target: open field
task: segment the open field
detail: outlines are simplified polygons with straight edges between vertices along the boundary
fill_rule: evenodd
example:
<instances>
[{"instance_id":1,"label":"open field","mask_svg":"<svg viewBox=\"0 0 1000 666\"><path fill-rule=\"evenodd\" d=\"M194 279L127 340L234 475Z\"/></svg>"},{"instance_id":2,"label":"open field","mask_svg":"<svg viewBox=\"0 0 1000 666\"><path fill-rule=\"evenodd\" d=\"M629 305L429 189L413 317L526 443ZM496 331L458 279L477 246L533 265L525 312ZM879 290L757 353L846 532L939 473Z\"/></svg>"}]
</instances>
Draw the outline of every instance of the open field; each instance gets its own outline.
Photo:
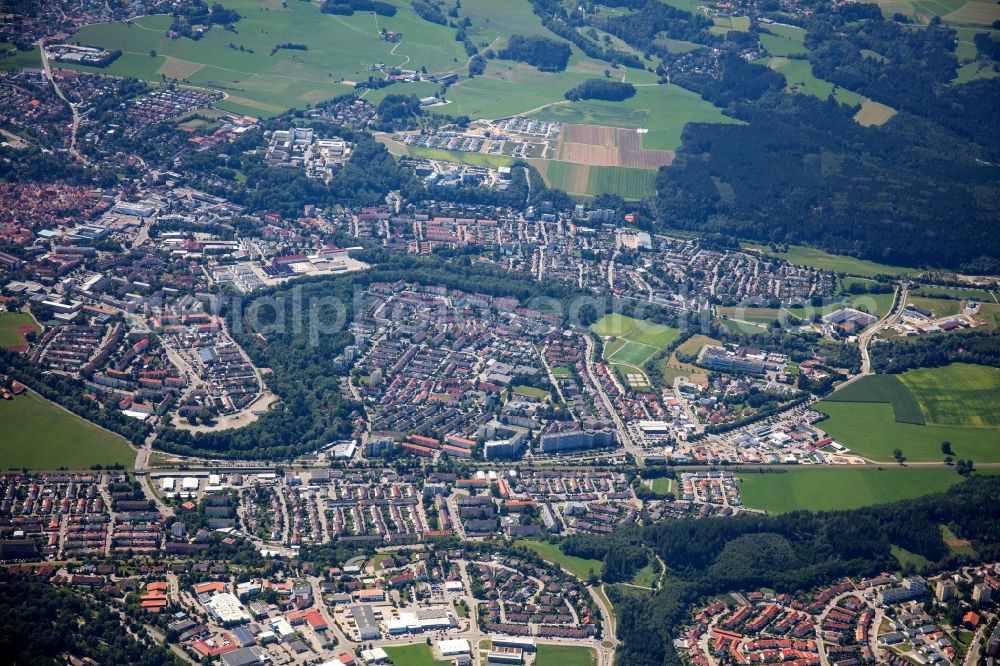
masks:
<instances>
[{"instance_id":1,"label":"open field","mask_svg":"<svg viewBox=\"0 0 1000 666\"><path fill-rule=\"evenodd\" d=\"M914 275L920 273L919 269L892 266L847 256L831 254L822 250L802 246L790 245L787 252L773 252L769 247L751 243L746 243L744 249L756 249L765 254L779 257L793 264L813 267L851 275L857 275L865 277L873 277L879 275Z\"/></svg>"},{"instance_id":2,"label":"open field","mask_svg":"<svg viewBox=\"0 0 1000 666\"><path fill-rule=\"evenodd\" d=\"M538 169L544 180L549 187L559 189L571 194L587 194L591 166L555 160L547 160L533 159L529 162Z\"/></svg>"},{"instance_id":3,"label":"open field","mask_svg":"<svg viewBox=\"0 0 1000 666\"><path fill-rule=\"evenodd\" d=\"M125 440L74 415L32 393L27 393L10 400L0 401L0 464L1 468L57 469L61 467L72 469L87 469L98 464L106 466L118 464L130 466L134 463L135 453Z\"/></svg>"},{"instance_id":4,"label":"open field","mask_svg":"<svg viewBox=\"0 0 1000 666\"><path fill-rule=\"evenodd\" d=\"M992 302L992 298L989 291L979 289L930 286L922 286L908 291L911 295L931 298L938 297L947 297L961 299L968 299L985 302Z\"/></svg>"},{"instance_id":5,"label":"open field","mask_svg":"<svg viewBox=\"0 0 1000 666\"><path fill-rule=\"evenodd\" d=\"M959 300L917 296L912 296L908 295L906 303L932 311L937 317L944 317L956 315L962 310L962 305Z\"/></svg>"},{"instance_id":6,"label":"open field","mask_svg":"<svg viewBox=\"0 0 1000 666\"><path fill-rule=\"evenodd\" d=\"M559 565L568 572L585 581L587 580L591 571L599 575L601 570L602 562L598 560L591 560L567 555L562 552L557 544L542 541L523 539L518 539L514 545L523 546L533 551L545 560Z\"/></svg>"},{"instance_id":7,"label":"open field","mask_svg":"<svg viewBox=\"0 0 1000 666\"><path fill-rule=\"evenodd\" d=\"M940 462L943 457L940 446L943 441L951 441L955 458L970 458L977 462L1000 462L1000 433L996 429L969 427L956 427L902 423L896 421L890 403L850 403L825 400L817 403L816 408L830 417L818 425L839 442L850 448L852 452L872 460L894 463L892 453L895 448L901 448L907 460L917 462Z\"/></svg>"},{"instance_id":8,"label":"open field","mask_svg":"<svg viewBox=\"0 0 1000 666\"><path fill-rule=\"evenodd\" d=\"M385 646L384 648L394 666L451 666L451 661L443 661L435 659L430 647L424 643L402 646Z\"/></svg>"},{"instance_id":9,"label":"open field","mask_svg":"<svg viewBox=\"0 0 1000 666\"><path fill-rule=\"evenodd\" d=\"M826 99L832 94L838 102L852 106L861 105L865 98L858 94L839 87L825 80L817 78L813 73L811 64L808 60L794 59L783 57L771 57L760 60L761 63L783 74L786 79L786 88L789 92L810 95L822 99Z\"/></svg>"},{"instance_id":10,"label":"open field","mask_svg":"<svg viewBox=\"0 0 1000 666\"><path fill-rule=\"evenodd\" d=\"M596 666L597 662L595 653L592 649L581 646L538 644L535 662L535 666Z\"/></svg>"},{"instance_id":11,"label":"open field","mask_svg":"<svg viewBox=\"0 0 1000 666\"><path fill-rule=\"evenodd\" d=\"M870 375L829 395L826 400L832 402L863 403L887 403L891 405L896 422L924 425L925 421L920 404L898 375Z\"/></svg>"},{"instance_id":12,"label":"open field","mask_svg":"<svg viewBox=\"0 0 1000 666\"><path fill-rule=\"evenodd\" d=\"M638 320L628 316L615 313L604 315L598 322L591 325L591 331L602 337L621 336L637 324Z\"/></svg>"},{"instance_id":13,"label":"open field","mask_svg":"<svg viewBox=\"0 0 1000 666\"><path fill-rule=\"evenodd\" d=\"M533 398L541 399L548 398L550 394L548 391L530 386L522 385L513 387L513 393L517 395Z\"/></svg>"},{"instance_id":14,"label":"open field","mask_svg":"<svg viewBox=\"0 0 1000 666\"><path fill-rule=\"evenodd\" d=\"M845 467L841 469L829 468L801 469L778 473L747 472L740 475L740 494L745 505L772 513L784 513L797 510L823 511L849 509L913 498L945 490L963 479L951 468L898 468L880 469L872 467L860 468ZM987 469L984 473L992 473L999 470Z\"/></svg>"},{"instance_id":15,"label":"open field","mask_svg":"<svg viewBox=\"0 0 1000 666\"><path fill-rule=\"evenodd\" d=\"M41 330L30 314L18 312L1 312L0 317L0 347L16 351L25 351L27 347L27 342L25 338L25 333L33 331L38 334Z\"/></svg>"},{"instance_id":16,"label":"open field","mask_svg":"<svg viewBox=\"0 0 1000 666\"><path fill-rule=\"evenodd\" d=\"M39 68L41 64L39 49L36 45L31 50L25 51L18 51L13 56L0 57L0 71L27 68ZM12 43L0 41L0 52L4 52L15 48Z\"/></svg>"},{"instance_id":17,"label":"open field","mask_svg":"<svg viewBox=\"0 0 1000 666\"><path fill-rule=\"evenodd\" d=\"M901 567L905 567L910 564L918 571L923 568L931 566L932 563L924 556L917 554L895 545L891 545L891 553L898 562Z\"/></svg>"},{"instance_id":18,"label":"open field","mask_svg":"<svg viewBox=\"0 0 1000 666\"><path fill-rule=\"evenodd\" d=\"M337 16L321 13L318 6L310 3L289 3L274 11L253 0L225 0L224 6L237 10L242 16L233 34L216 26L199 40L167 38L166 31L171 19L167 16L138 17L132 25L116 22L86 26L73 39L84 44L122 50L124 55L102 72L159 81L161 74L201 87L223 91L232 96L218 106L241 111L252 109L259 115L273 115L292 107L300 107L349 92L354 82L368 77L371 63L425 68L435 73L464 69L467 57L452 28L431 23L417 17L408 2L395 0L399 10L395 17L374 17L370 12L358 12L351 16ZM271 56L272 47L287 40L293 34L296 42L307 45L309 50L280 50ZM398 45L379 39L379 27L400 32L405 36Z\"/></svg>"},{"instance_id":19,"label":"open field","mask_svg":"<svg viewBox=\"0 0 1000 666\"><path fill-rule=\"evenodd\" d=\"M697 334L692 336L679 345L676 351L688 355L697 355L705 345L718 345L722 343L718 340L702 334Z\"/></svg>"},{"instance_id":20,"label":"open field","mask_svg":"<svg viewBox=\"0 0 1000 666\"><path fill-rule=\"evenodd\" d=\"M971 1L964 4L956 10L941 16L942 20L949 23L963 25L991 26L994 21L1000 20L1000 5L990 2Z\"/></svg>"},{"instance_id":21,"label":"open field","mask_svg":"<svg viewBox=\"0 0 1000 666\"><path fill-rule=\"evenodd\" d=\"M642 145L642 135L635 130L595 125L566 125L558 149L558 160L594 166L617 166L653 170L672 163L674 156L673 151L644 149Z\"/></svg>"},{"instance_id":22,"label":"open field","mask_svg":"<svg viewBox=\"0 0 1000 666\"><path fill-rule=\"evenodd\" d=\"M769 32L774 34L760 33L760 41L770 55L777 56L805 55L808 51L804 45L805 30L794 26L775 24L765 26Z\"/></svg>"},{"instance_id":23,"label":"open field","mask_svg":"<svg viewBox=\"0 0 1000 666\"><path fill-rule=\"evenodd\" d=\"M612 193L617 194L628 200L638 200L654 193L656 172L652 170L622 167L591 167L589 174L586 195L597 195L603 193Z\"/></svg>"},{"instance_id":24,"label":"open field","mask_svg":"<svg viewBox=\"0 0 1000 666\"><path fill-rule=\"evenodd\" d=\"M899 379L919 403L925 422L933 425L1000 429L1000 369L996 368L969 364L956 363L941 368L913 370L900 375Z\"/></svg>"},{"instance_id":25,"label":"open field","mask_svg":"<svg viewBox=\"0 0 1000 666\"><path fill-rule=\"evenodd\" d=\"M880 126L892 119L898 113L893 108L866 98L862 103L861 109L854 115L854 120L865 127Z\"/></svg>"},{"instance_id":26,"label":"open field","mask_svg":"<svg viewBox=\"0 0 1000 666\"><path fill-rule=\"evenodd\" d=\"M635 96L622 102L587 100L557 104L530 114L535 118L572 124L599 125L632 129L648 129L642 138L642 147L651 150L675 150L680 146L683 127L689 122L738 123L735 119L724 116L720 110L693 92L675 85L638 86Z\"/></svg>"},{"instance_id":27,"label":"open field","mask_svg":"<svg viewBox=\"0 0 1000 666\"><path fill-rule=\"evenodd\" d=\"M406 149L411 156L478 166L495 168L503 166L510 166L515 160L509 156L499 155L491 155L484 153L460 151L455 151L415 146L407 146Z\"/></svg>"}]
</instances>

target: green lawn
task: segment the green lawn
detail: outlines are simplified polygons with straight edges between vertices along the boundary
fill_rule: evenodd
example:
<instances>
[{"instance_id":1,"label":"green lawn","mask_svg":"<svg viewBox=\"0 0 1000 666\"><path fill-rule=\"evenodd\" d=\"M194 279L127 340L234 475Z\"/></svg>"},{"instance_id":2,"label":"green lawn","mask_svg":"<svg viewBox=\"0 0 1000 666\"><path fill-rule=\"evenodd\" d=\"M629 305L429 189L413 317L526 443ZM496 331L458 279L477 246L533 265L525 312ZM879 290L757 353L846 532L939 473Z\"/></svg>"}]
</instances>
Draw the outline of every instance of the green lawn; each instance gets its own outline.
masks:
<instances>
[{"instance_id":1,"label":"green lawn","mask_svg":"<svg viewBox=\"0 0 1000 666\"><path fill-rule=\"evenodd\" d=\"M891 553L899 563L901 567L911 565L918 571L930 567L932 563L924 556L914 553L896 545L891 545Z\"/></svg>"},{"instance_id":2,"label":"green lawn","mask_svg":"<svg viewBox=\"0 0 1000 666\"><path fill-rule=\"evenodd\" d=\"M491 155L477 152L455 151L415 146L406 146L407 151L411 156L483 167L497 168L503 166L510 166L515 160L509 156L499 155Z\"/></svg>"},{"instance_id":3,"label":"green lawn","mask_svg":"<svg viewBox=\"0 0 1000 666\"><path fill-rule=\"evenodd\" d=\"M607 357L608 362L640 368L648 360L657 353L657 349L651 346L628 341L623 346Z\"/></svg>"},{"instance_id":4,"label":"green lawn","mask_svg":"<svg viewBox=\"0 0 1000 666\"><path fill-rule=\"evenodd\" d=\"M750 472L741 474L739 488L744 505L774 513L784 513L796 510L809 510L816 511L849 509L913 498L945 490L963 479L952 468L902 468L846 467L840 468L799 469L781 473L766 473ZM1000 470L987 469L986 474Z\"/></svg>"},{"instance_id":5,"label":"green lawn","mask_svg":"<svg viewBox=\"0 0 1000 666\"><path fill-rule=\"evenodd\" d=\"M40 68L41 64L39 49L35 46L27 51L18 51L13 55L0 58L0 71L27 68ZM15 48L12 43L0 41L0 52L4 52Z\"/></svg>"},{"instance_id":6,"label":"green lawn","mask_svg":"<svg viewBox=\"0 0 1000 666\"><path fill-rule=\"evenodd\" d=\"M597 666L596 653L590 648L577 646L538 644L535 662L535 666Z\"/></svg>"},{"instance_id":7,"label":"green lawn","mask_svg":"<svg viewBox=\"0 0 1000 666\"><path fill-rule=\"evenodd\" d=\"M434 657L430 647L424 643L403 646L385 646L383 648L394 666L451 666L452 662L448 661L436 660Z\"/></svg>"},{"instance_id":8,"label":"green lawn","mask_svg":"<svg viewBox=\"0 0 1000 666\"><path fill-rule=\"evenodd\" d=\"M659 578L660 574L660 568L658 562L652 557L650 563L638 570L630 582L634 585L641 587L652 588Z\"/></svg>"},{"instance_id":9,"label":"green lawn","mask_svg":"<svg viewBox=\"0 0 1000 666\"><path fill-rule=\"evenodd\" d=\"M535 552L545 560L560 565L563 569L582 580L586 581L591 571L599 576L602 564L601 560L592 560L567 555L560 550L558 544L534 540L521 539L516 541L515 545L527 547Z\"/></svg>"},{"instance_id":10,"label":"green lawn","mask_svg":"<svg viewBox=\"0 0 1000 666\"><path fill-rule=\"evenodd\" d=\"M604 316L590 327L591 331L602 337L621 336L631 329L637 324L638 320L628 316L616 313L612 313Z\"/></svg>"},{"instance_id":11,"label":"green lawn","mask_svg":"<svg viewBox=\"0 0 1000 666\"><path fill-rule=\"evenodd\" d=\"M553 366L551 370L552 375L558 379L572 377L572 372L569 367L563 366Z\"/></svg>"},{"instance_id":12,"label":"green lawn","mask_svg":"<svg viewBox=\"0 0 1000 666\"><path fill-rule=\"evenodd\" d=\"M910 295L930 298L939 297L947 297L959 299L967 299L985 302L993 302L988 290L961 288L944 287L934 286L920 286L909 291Z\"/></svg>"},{"instance_id":13,"label":"green lawn","mask_svg":"<svg viewBox=\"0 0 1000 666\"><path fill-rule=\"evenodd\" d=\"M659 477L651 480L651 487L653 491L661 494L672 493L675 489L673 480L665 477Z\"/></svg>"},{"instance_id":14,"label":"green lawn","mask_svg":"<svg viewBox=\"0 0 1000 666\"><path fill-rule=\"evenodd\" d=\"M829 415L819 426L856 454L872 460L893 463L893 450L900 447L908 461L942 461L941 443L946 440L952 442L955 458L970 458L978 462L1000 462L1000 438L996 429L968 427L953 427L900 423L895 420L890 403L850 403L825 400L816 405L816 409Z\"/></svg>"},{"instance_id":15,"label":"green lawn","mask_svg":"<svg viewBox=\"0 0 1000 666\"><path fill-rule=\"evenodd\" d=\"M817 249L801 246L790 245L787 252L773 252L769 247L748 243L743 245L746 249L755 248L768 255L779 257L793 264L812 267L852 275L867 277L873 277L877 275L913 275L919 273L917 269L892 266L842 255L836 255Z\"/></svg>"},{"instance_id":16,"label":"green lawn","mask_svg":"<svg viewBox=\"0 0 1000 666\"><path fill-rule=\"evenodd\" d=\"M0 347L7 348L20 348L19 351L24 351L23 346L27 344L22 329L29 327L37 333L42 330L35 322L31 315L27 313L17 312L0 312Z\"/></svg>"},{"instance_id":17,"label":"green lawn","mask_svg":"<svg viewBox=\"0 0 1000 666\"><path fill-rule=\"evenodd\" d=\"M611 102L596 100L586 100L566 103L548 107L534 114L535 118L566 123L598 125L648 130L641 141L645 149L674 150L680 146L682 130L688 122L735 123L739 122L722 114L722 111L693 92L675 85L638 86L635 96L622 102Z\"/></svg>"},{"instance_id":18,"label":"green lawn","mask_svg":"<svg viewBox=\"0 0 1000 666\"><path fill-rule=\"evenodd\" d=\"M72 414L32 393L27 393L10 400L0 400L0 463L1 468L57 469L61 467L72 469L88 469L92 466L121 464L131 467L135 459L135 452L124 440Z\"/></svg>"},{"instance_id":19,"label":"green lawn","mask_svg":"<svg viewBox=\"0 0 1000 666\"><path fill-rule=\"evenodd\" d=\"M532 398L544 399L549 397L549 392L535 387L523 385L518 385L513 388L513 392L514 394Z\"/></svg>"}]
</instances>

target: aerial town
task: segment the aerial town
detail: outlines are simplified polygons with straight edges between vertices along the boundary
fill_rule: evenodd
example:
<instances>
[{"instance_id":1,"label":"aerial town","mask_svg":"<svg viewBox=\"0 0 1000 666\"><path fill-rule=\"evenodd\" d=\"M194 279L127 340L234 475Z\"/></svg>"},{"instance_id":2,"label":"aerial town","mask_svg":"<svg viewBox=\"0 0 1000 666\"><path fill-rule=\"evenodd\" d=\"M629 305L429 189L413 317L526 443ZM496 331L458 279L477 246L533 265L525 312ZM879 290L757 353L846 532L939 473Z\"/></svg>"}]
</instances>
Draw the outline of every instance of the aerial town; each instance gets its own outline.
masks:
<instances>
[{"instance_id":1,"label":"aerial town","mask_svg":"<svg viewBox=\"0 0 1000 666\"><path fill-rule=\"evenodd\" d=\"M56 0L6 3L0 14L0 610L4 663L82 666L748 666L996 666L1000 657L1000 252L996 232L1000 63L1000 5L982 0L907 1L465 0Z\"/></svg>"}]
</instances>

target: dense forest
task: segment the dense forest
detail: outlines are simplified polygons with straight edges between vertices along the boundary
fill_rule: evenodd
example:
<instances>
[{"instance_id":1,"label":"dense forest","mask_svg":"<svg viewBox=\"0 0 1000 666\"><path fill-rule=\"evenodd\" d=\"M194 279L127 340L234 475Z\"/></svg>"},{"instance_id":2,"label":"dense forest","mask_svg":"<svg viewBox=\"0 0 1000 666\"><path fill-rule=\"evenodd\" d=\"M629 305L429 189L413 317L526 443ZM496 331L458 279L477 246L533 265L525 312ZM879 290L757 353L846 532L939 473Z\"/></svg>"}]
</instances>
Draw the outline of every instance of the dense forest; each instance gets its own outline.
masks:
<instances>
[{"instance_id":1,"label":"dense forest","mask_svg":"<svg viewBox=\"0 0 1000 666\"><path fill-rule=\"evenodd\" d=\"M961 538L971 540L980 558L988 562L1000 555L1000 508L994 499L1000 494L1000 477L974 477L941 494L889 505L829 513L798 512L777 516L749 515L691 521L665 521L640 529L623 529L608 537L577 536L566 540L561 546L566 554L600 558L616 576L635 569L642 548L652 549L668 566L668 578L662 590L650 595L621 588L610 588L618 619L618 637L624 642L615 659L631 666L657 666L680 663L671 641L687 617L691 604L720 593L769 587L781 592L803 590L835 583L848 576L868 576L899 568L890 551L893 544L919 554L941 568L956 566L969 556L952 552L943 541L939 525L946 524Z\"/></svg>"},{"instance_id":2,"label":"dense forest","mask_svg":"<svg viewBox=\"0 0 1000 666\"><path fill-rule=\"evenodd\" d=\"M337 15L352 15L356 11L370 11L383 16L394 16L398 10L393 4L379 0L325 0L321 6L321 11L325 13Z\"/></svg>"},{"instance_id":3,"label":"dense forest","mask_svg":"<svg viewBox=\"0 0 1000 666\"><path fill-rule=\"evenodd\" d=\"M919 117L902 113L882 127L864 128L853 120L853 109L802 95L793 96L770 90L751 103L736 104L736 114L746 125L691 124L684 131L684 142L672 167L661 170L657 178L660 216L676 227L701 231L715 231L767 242L793 242L817 245L835 252L901 265L957 268L982 256L1000 257L1000 237L991 232L1000 198L995 167L982 165L969 145Z\"/></svg>"},{"instance_id":4,"label":"dense forest","mask_svg":"<svg viewBox=\"0 0 1000 666\"><path fill-rule=\"evenodd\" d=\"M12 581L0 583L0 622L9 629L0 634L0 653L7 664L32 664L40 666L56 666L68 663L67 657L88 658L97 664L129 664L139 666L179 666L184 663L169 651L148 639L140 625L133 623L101 603L90 600L77 592L45 583Z\"/></svg>"},{"instance_id":5,"label":"dense forest","mask_svg":"<svg viewBox=\"0 0 1000 666\"><path fill-rule=\"evenodd\" d=\"M787 95L783 75L761 65L748 63L731 48L717 59L706 48L689 54L664 54L663 70L674 83L690 88L748 125L688 125L674 166L661 170L657 183L661 218L685 229L726 233L768 242L803 242L841 253L889 263L996 273L1000 270L1000 239L989 232L1000 202L996 161L1000 146L996 140L1000 118L1000 80L979 80L952 86L956 72L955 31L937 23L917 31L884 19L876 6L851 4L837 7L815 2L814 13L805 20L807 54L816 76L895 108L897 115L882 126L863 127L852 119L857 109L804 95Z\"/></svg>"},{"instance_id":6,"label":"dense forest","mask_svg":"<svg viewBox=\"0 0 1000 666\"><path fill-rule=\"evenodd\" d=\"M512 35L505 47L498 52L498 57L504 59L527 63L535 67L541 71L556 72L565 70L572 52L569 45L561 41L557 41L538 36Z\"/></svg>"},{"instance_id":7,"label":"dense forest","mask_svg":"<svg viewBox=\"0 0 1000 666\"><path fill-rule=\"evenodd\" d=\"M622 101L635 95L635 87L629 83L605 79L590 79L565 92L565 99L572 101L577 101L585 99L595 99L611 101Z\"/></svg>"}]
</instances>

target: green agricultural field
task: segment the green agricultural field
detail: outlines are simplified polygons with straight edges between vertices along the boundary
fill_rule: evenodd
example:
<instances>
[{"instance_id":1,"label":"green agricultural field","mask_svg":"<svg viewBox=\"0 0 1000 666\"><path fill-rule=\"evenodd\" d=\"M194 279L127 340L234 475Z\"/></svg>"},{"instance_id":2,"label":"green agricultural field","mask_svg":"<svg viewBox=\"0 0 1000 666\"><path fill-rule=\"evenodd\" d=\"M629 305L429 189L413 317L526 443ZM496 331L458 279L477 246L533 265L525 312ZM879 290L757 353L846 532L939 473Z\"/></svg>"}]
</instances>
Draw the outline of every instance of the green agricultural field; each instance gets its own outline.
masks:
<instances>
[{"instance_id":1,"label":"green agricultural field","mask_svg":"<svg viewBox=\"0 0 1000 666\"><path fill-rule=\"evenodd\" d=\"M804 45L805 30L794 26L773 24L765 27L771 34L761 33L760 38L763 45L771 56L780 56L804 55L809 52Z\"/></svg>"},{"instance_id":2,"label":"green agricultural field","mask_svg":"<svg viewBox=\"0 0 1000 666\"><path fill-rule=\"evenodd\" d=\"M136 19L131 25L117 22L85 26L73 38L80 43L124 51L122 57L101 72L158 81L161 74L204 88L222 91L229 96L219 107L262 116L274 115L290 108L314 104L350 91L354 82L368 78L373 63L419 68L424 65L432 73L464 70L468 58L459 42L454 40L454 29L422 20L413 11L408 1L396 0L399 11L395 17L378 17L366 11L349 16L335 16L321 13L317 5L301 2L287 3L283 8L272 10L253 0L224 0L223 5L237 10L242 16L234 33L215 27L198 40L168 38L165 33L171 19L167 16L147 16ZM273 46L287 41L292 34L295 42L308 45L308 51L280 50L271 56ZM378 39L379 28L399 31L405 36L398 45ZM78 67L88 72L94 68Z\"/></svg>"},{"instance_id":3,"label":"green agricultural field","mask_svg":"<svg viewBox=\"0 0 1000 666\"><path fill-rule=\"evenodd\" d=\"M546 561L560 565L564 570L586 582L591 571L599 575L602 565L600 560L586 559L567 555L562 552L557 544L541 541L525 539L515 540L515 545L525 547L535 552Z\"/></svg>"},{"instance_id":4,"label":"green agricultural field","mask_svg":"<svg viewBox=\"0 0 1000 666\"><path fill-rule=\"evenodd\" d=\"M852 106L861 105L865 98L858 94L839 87L814 75L811 64L806 60L781 57L763 58L761 63L783 74L786 79L786 89L790 92L810 95L822 99L827 99L832 93L838 102Z\"/></svg>"},{"instance_id":5,"label":"green agricultural field","mask_svg":"<svg viewBox=\"0 0 1000 666\"><path fill-rule=\"evenodd\" d=\"M781 473L748 472L740 475L739 488L744 505L774 513L785 513L797 510L823 511L849 509L913 498L945 490L963 479L951 468L902 468L846 467L840 468L799 469Z\"/></svg>"},{"instance_id":6,"label":"green agricultural field","mask_svg":"<svg viewBox=\"0 0 1000 666\"><path fill-rule=\"evenodd\" d=\"M922 411L925 422L932 425L1000 429L1000 369L991 367L960 363L956 363L940 368L911 370L899 376L900 381L916 399ZM1000 441L1000 432L994 433Z\"/></svg>"},{"instance_id":7,"label":"green agricultural field","mask_svg":"<svg viewBox=\"0 0 1000 666\"><path fill-rule=\"evenodd\" d=\"M597 661L595 652L590 648L580 646L564 645L538 644L535 661L535 666L596 666Z\"/></svg>"},{"instance_id":8,"label":"green agricultural field","mask_svg":"<svg viewBox=\"0 0 1000 666\"><path fill-rule=\"evenodd\" d=\"M906 268L887 265L842 255L837 255L813 248L793 245L788 247L788 252L773 252L770 248L747 242L744 249L756 249L765 254L779 257L793 264L812 267L855 276L872 277L879 275L914 275L920 272L919 269Z\"/></svg>"},{"instance_id":9,"label":"green agricultural field","mask_svg":"<svg viewBox=\"0 0 1000 666\"><path fill-rule=\"evenodd\" d=\"M924 416L920 404L898 375L869 375L829 395L826 400L830 402L861 403L890 403L896 422L921 425L925 423Z\"/></svg>"},{"instance_id":10,"label":"green agricultural field","mask_svg":"<svg viewBox=\"0 0 1000 666\"><path fill-rule=\"evenodd\" d=\"M638 201L655 192L655 180L657 172L655 170L623 167L605 166L590 166L586 195L598 195L604 193L617 194L627 200Z\"/></svg>"},{"instance_id":11,"label":"green agricultural field","mask_svg":"<svg viewBox=\"0 0 1000 666\"><path fill-rule=\"evenodd\" d=\"M14 468L47 469L52 470L64 467L71 469L87 469L98 464L106 466L118 464L130 466L134 463L135 453L125 440L74 415L33 393L26 393L11 400L0 400L0 432L5 433L0 439L0 466L4 469Z\"/></svg>"},{"instance_id":12,"label":"green agricultural field","mask_svg":"<svg viewBox=\"0 0 1000 666\"><path fill-rule=\"evenodd\" d=\"M653 356L657 353L659 348L628 340L623 346L607 357L608 361L614 364L620 364L640 368Z\"/></svg>"},{"instance_id":13,"label":"green agricultural field","mask_svg":"<svg viewBox=\"0 0 1000 666\"><path fill-rule=\"evenodd\" d=\"M7 348L14 348L23 351L27 343L23 333L28 330L38 333L41 329L30 314L18 312L0 312L0 347Z\"/></svg>"},{"instance_id":14,"label":"green agricultural field","mask_svg":"<svg viewBox=\"0 0 1000 666\"><path fill-rule=\"evenodd\" d=\"M424 643L402 646L385 646L384 649L392 662L393 666L451 666L452 662L450 660L446 661L436 660L434 657L430 647Z\"/></svg>"},{"instance_id":15,"label":"green agricultural field","mask_svg":"<svg viewBox=\"0 0 1000 666\"><path fill-rule=\"evenodd\" d=\"M553 105L534 113L532 117L544 120L576 124L604 125L613 127L649 130L642 138L642 147L652 150L675 150L681 145L681 134L685 125L690 122L736 123L740 121L722 115L722 111L693 92L675 85L657 85L638 87L635 96L622 102L611 102L595 100L586 100Z\"/></svg>"},{"instance_id":16,"label":"green agricultural field","mask_svg":"<svg viewBox=\"0 0 1000 666\"><path fill-rule=\"evenodd\" d=\"M901 448L907 460L915 462L940 462L943 457L940 446L943 441L951 441L956 458L970 458L977 462L1000 462L1000 434L996 429L969 427L955 427L902 423L896 422L891 403L849 403L823 400L815 408L829 416L819 426L856 454L872 460L893 463L893 450Z\"/></svg>"}]
</instances>

